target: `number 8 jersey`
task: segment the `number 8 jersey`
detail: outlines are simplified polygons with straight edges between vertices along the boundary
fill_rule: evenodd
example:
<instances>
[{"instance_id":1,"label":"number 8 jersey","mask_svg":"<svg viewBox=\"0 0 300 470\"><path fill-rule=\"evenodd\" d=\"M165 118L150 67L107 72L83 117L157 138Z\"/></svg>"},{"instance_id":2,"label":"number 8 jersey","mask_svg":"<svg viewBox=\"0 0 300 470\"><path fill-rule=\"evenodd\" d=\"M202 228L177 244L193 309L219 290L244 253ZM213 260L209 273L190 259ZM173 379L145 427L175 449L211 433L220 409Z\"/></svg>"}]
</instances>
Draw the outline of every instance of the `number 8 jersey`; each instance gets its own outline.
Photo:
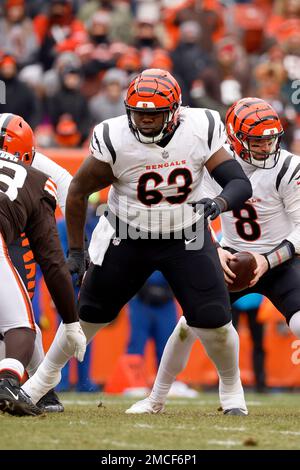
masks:
<instances>
[{"instance_id":1,"label":"number 8 jersey","mask_svg":"<svg viewBox=\"0 0 300 470\"><path fill-rule=\"evenodd\" d=\"M187 203L199 200L201 195L201 188L204 171L204 165L211 156L222 147L226 140L224 128L218 112L205 109L182 108L180 114L180 124L166 146L162 147L157 144L148 144L140 143L129 129L128 120L126 115L107 120L95 127L91 141L90 148L92 156L110 165L116 179L109 192L108 204L111 211L127 224L145 231L165 233L182 229L191 226L199 217Z\"/></svg>"},{"instance_id":2,"label":"number 8 jersey","mask_svg":"<svg viewBox=\"0 0 300 470\"><path fill-rule=\"evenodd\" d=\"M264 169L256 167L236 157L250 181L253 189L253 196L238 210L230 211L221 215L222 229L222 245L240 251L251 251L262 253L270 251L281 243L285 239L291 242L295 247L296 253L300 254L300 158L282 149L277 163L273 169ZM213 197L219 192L220 186L209 177L207 171L203 187L204 191L202 195Z\"/></svg>"}]
</instances>

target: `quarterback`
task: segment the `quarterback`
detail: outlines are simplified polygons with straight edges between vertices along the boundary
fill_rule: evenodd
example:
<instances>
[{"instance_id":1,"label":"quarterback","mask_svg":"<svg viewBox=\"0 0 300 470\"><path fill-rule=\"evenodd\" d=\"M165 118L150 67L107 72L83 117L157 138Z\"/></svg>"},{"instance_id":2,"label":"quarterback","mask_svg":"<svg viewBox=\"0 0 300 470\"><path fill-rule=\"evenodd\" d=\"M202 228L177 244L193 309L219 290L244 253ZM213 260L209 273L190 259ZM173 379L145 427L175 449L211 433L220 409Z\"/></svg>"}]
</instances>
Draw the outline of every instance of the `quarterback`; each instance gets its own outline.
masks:
<instances>
[{"instance_id":1,"label":"quarterback","mask_svg":"<svg viewBox=\"0 0 300 470\"><path fill-rule=\"evenodd\" d=\"M240 251L250 251L256 257L257 267L249 289L230 294L231 304L243 296L253 292L265 295L285 317L293 334L300 338L300 260L297 256L300 252L300 158L285 150L280 150L280 138L284 132L276 111L266 102L257 98L244 98L235 103L228 111L226 117L226 129L231 150L252 183L253 195L241 208L221 215L222 235L221 246L218 250L226 281L229 285L234 275L227 266L228 261L234 257L234 253ZM163 410L168 391L177 374L185 367L193 344L197 337L183 315L178 323L165 348L155 383L149 397L134 404L126 413L157 413ZM205 194L215 194L218 188L208 175L205 182Z\"/></svg>"},{"instance_id":2,"label":"quarterback","mask_svg":"<svg viewBox=\"0 0 300 470\"><path fill-rule=\"evenodd\" d=\"M84 273L83 237L87 198L90 194L109 185L108 211L101 217L92 237L90 248L91 263L85 275L81 289L78 308L82 327L89 342L99 329L114 320L122 308L155 270L160 270L166 278L183 310L188 323L194 332L203 342L219 373L224 413L243 415L247 413L238 367L238 336L231 322L229 298L218 254L207 227L207 217L216 218L220 213L239 209L252 193L251 185L242 168L224 148L226 134L218 113L212 110L181 108L181 92L178 84L172 75L160 69L147 69L130 82L125 101L126 114L96 125L91 141L90 154L72 180L67 198L66 215L70 248L69 268L81 278ZM71 355L63 331L59 331L39 369L23 387L35 402L60 380L60 370ZM201 198L201 189L206 169L220 185L220 192L213 198Z\"/></svg>"}]
</instances>

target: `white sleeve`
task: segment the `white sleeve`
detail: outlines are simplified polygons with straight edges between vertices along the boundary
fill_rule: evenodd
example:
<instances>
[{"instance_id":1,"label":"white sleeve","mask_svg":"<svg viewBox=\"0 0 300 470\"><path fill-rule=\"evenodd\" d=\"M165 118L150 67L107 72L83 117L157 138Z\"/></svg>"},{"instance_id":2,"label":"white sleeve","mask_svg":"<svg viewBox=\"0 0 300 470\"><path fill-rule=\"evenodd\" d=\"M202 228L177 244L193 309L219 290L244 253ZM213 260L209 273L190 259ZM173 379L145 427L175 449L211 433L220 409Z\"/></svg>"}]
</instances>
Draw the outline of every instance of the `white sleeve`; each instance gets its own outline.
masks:
<instances>
[{"instance_id":1,"label":"white sleeve","mask_svg":"<svg viewBox=\"0 0 300 470\"><path fill-rule=\"evenodd\" d=\"M281 196L284 204L285 210L293 224L294 228L291 232L286 238L289 241L294 245L296 253L300 255L300 186L299 182L300 170L299 162L296 161L296 165L291 165L290 171L286 174L281 183L279 187L279 193ZM298 157L300 161L300 157Z\"/></svg>"},{"instance_id":2,"label":"white sleeve","mask_svg":"<svg viewBox=\"0 0 300 470\"><path fill-rule=\"evenodd\" d=\"M96 126L93 131L90 143L89 149L92 156L101 161L108 164L112 165L114 158L114 149L111 142L109 135L109 131L108 124L104 121Z\"/></svg>"},{"instance_id":3,"label":"white sleeve","mask_svg":"<svg viewBox=\"0 0 300 470\"><path fill-rule=\"evenodd\" d=\"M207 160L222 147L223 147L226 142L227 138L224 125L221 119L219 112L212 110L205 109L205 112L208 122L207 142L208 152Z\"/></svg>"},{"instance_id":4,"label":"white sleeve","mask_svg":"<svg viewBox=\"0 0 300 470\"><path fill-rule=\"evenodd\" d=\"M33 167L41 171L51 177L57 187L57 201L60 208L65 217L65 208L67 195L69 186L71 182L72 178L71 174L64 168L59 165L44 155L38 152L36 152L35 156L32 163Z\"/></svg>"}]
</instances>

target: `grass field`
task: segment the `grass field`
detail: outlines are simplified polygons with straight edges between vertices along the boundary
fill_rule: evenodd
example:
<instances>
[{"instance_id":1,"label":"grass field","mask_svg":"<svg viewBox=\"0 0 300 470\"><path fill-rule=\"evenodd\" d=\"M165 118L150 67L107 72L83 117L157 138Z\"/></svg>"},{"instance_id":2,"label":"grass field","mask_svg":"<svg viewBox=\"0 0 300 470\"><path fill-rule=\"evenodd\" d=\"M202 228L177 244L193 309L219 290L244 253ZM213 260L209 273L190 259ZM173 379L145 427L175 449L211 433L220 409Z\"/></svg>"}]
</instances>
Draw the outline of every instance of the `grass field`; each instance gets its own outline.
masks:
<instances>
[{"instance_id":1,"label":"grass field","mask_svg":"<svg viewBox=\"0 0 300 470\"><path fill-rule=\"evenodd\" d=\"M81 394L69 393L60 395L65 406L65 413L36 417L17 418L4 414L0 415L0 449L42 449L75 449L143 450L225 449L300 449L300 401L299 394L274 394L264 395L246 394L250 415L246 417L225 416L218 410L218 398L216 393L201 393L197 399L170 399L164 414L156 415L125 415L124 412L135 400L131 398L94 394Z\"/></svg>"}]
</instances>

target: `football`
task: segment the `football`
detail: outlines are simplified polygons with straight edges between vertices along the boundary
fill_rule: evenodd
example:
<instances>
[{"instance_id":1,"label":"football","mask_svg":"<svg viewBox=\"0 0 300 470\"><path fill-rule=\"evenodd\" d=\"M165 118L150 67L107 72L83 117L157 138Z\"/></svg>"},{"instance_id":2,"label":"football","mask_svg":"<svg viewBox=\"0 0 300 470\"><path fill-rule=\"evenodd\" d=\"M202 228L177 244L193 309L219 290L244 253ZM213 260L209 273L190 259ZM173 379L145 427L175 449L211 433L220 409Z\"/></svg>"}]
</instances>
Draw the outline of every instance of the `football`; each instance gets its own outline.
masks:
<instances>
[{"instance_id":1,"label":"football","mask_svg":"<svg viewBox=\"0 0 300 470\"><path fill-rule=\"evenodd\" d=\"M257 266L256 261L254 257L251 253L244 251L246 252L239 252L235 254L237 261L229 261L228 265L232 272L236 273L236 277L234 280L233 284L229 284L228 288L230 292L237 292L241 291L245 289L249 286L250 281L254 278L254 271Z\"/></svg>"}]
</instances>

